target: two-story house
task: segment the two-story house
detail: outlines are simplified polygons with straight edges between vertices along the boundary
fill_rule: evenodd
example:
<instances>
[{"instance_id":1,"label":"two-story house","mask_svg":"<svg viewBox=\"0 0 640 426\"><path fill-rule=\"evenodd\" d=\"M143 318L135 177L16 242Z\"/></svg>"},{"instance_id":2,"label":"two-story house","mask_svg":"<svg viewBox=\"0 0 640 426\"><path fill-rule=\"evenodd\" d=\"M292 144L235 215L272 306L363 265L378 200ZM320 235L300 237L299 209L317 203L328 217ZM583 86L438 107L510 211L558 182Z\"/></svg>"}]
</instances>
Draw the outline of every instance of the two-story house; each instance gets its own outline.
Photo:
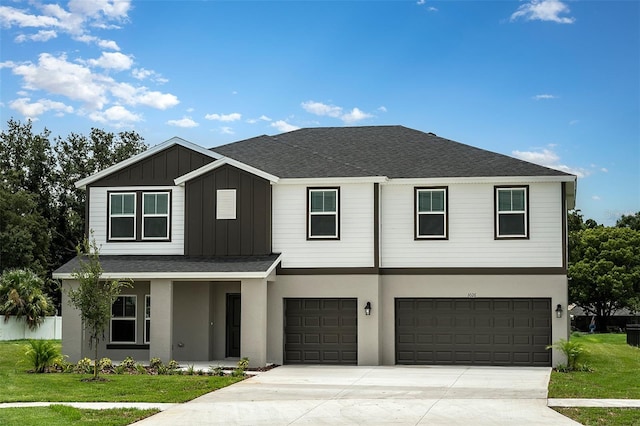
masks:
<instances>
[{"instance_id":1,"label":"two-story house","mask_svg":"<svg viewBox=\"0 0 640 426\"><path fill-rule=\"evenodd\" d=\"M163 360L204 361L248 356L252 365L310 363L374 365L437 364L550 366L561 361L560 354L545 349L551 342L568 337L567 292L567 210L575 206L576 176L400 126L306 128L274 136L261 136L207 150L176 137L76 183L87 191L87 226L99 246L105 278L132 278L136 283L114 302L109 332L99 354L118 360L130 355L139 360L158 357ZM89 353L78 312L69 306L63 292L63 350L73 361ZM76 258L56 271L65 288L72 287Z\"/></svg>"}]
</instances>

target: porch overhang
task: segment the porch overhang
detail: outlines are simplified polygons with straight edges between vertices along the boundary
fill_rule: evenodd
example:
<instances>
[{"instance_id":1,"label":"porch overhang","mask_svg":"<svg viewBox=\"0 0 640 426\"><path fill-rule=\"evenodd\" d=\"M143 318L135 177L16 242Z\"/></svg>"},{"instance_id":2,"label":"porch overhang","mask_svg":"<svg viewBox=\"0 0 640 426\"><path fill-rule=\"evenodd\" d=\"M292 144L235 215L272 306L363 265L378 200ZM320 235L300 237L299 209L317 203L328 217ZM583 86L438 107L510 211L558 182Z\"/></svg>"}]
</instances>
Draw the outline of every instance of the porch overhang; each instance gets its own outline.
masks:
<instances>
[{"instance_id":1,"label":"porch overhang","mask_svg":"<svg viewBox=\"0 0 640 426\"><path fill-rule=\"evenodd\" d=\"M218 280L265 279L271 275L281 261L282 254L271 254L263 256L247 256L210 258L190 257L175 255L156 256L150 255L104 255L99 257L103 272L101 276L104 279L130 279L134 280L159 279L182 280ZM53 279L74 280L74 272L79 268L82 258L76 257L53 272Z\"/></svg>"}]
</instances>

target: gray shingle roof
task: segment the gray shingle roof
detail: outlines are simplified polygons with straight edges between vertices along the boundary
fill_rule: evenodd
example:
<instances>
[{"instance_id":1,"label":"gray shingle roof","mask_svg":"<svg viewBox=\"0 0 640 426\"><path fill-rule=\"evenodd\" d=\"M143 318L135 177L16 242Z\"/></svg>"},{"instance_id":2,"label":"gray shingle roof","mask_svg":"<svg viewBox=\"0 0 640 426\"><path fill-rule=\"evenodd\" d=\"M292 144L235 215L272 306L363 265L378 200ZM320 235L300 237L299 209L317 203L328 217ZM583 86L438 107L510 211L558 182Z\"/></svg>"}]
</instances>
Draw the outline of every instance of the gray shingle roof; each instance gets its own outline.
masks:
<instances>
[{"instance_id":1,"label":"gray shingle roof","mask_svg":"<svg viewBox=\"0 0 640 426\"><path fill-rule=\"evenodd\" d=\"M265 135L213 148L214 151L282 178L385 176L393 178L477 177L512 176L569 176L569 174L439 137L431 133L426 133L401 126L369 126L359 127L306 128L274 136Z\"/></svg>"},{"instance_id":2,"label":"gray shingle roof","mask_svg":"<svg viewBox=\"0 0 640 426\"><path fill-rule=\"evenodd\" d=\"M127 273L222 273L266 272L278 258L280 254L272 254L267 256L255 256L212 258L190 258L185 256L173 255L160 256L154 255L100 255L100 262L104 273L114 273L123 274L123 278L127 278ZM54 274L72 274L79 264L79 258L76 257L54 271Z\"/></svg>"}]
</instances>

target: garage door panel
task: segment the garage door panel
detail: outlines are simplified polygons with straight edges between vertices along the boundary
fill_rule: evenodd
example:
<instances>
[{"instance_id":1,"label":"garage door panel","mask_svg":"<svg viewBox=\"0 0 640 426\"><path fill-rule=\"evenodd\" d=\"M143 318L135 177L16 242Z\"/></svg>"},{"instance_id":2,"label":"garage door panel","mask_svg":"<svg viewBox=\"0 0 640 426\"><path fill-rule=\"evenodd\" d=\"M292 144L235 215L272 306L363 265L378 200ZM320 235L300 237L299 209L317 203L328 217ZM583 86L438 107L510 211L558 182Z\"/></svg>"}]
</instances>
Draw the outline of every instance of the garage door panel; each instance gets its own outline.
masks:
<instances>
[{"instance_id":1,"label":"garage door panel","mask_svg":"<svg viewBox=\"0 0 640 426\"><path fill-rule=\"evenodd\" d=\"M396 301L396 362L400 364L453 364L476 365L522 365L545 366L551 365L551 354L546 348L551 339L551 308L550 299L522 298L511 299L495 298L459 299L449 298L419 299L399 298Z\"/></svg>"},{"instance_id":2,"label":"garage door panel","mask_svg":"<svg viewBox=\"0 0 640 426\"><path fill-rule=\"evenodd\" d=\"M284 360L285 364L357 364L357 299L297 298L295 299L284 299L284 333L285 337Z\"/></svg>"}]
</instances>

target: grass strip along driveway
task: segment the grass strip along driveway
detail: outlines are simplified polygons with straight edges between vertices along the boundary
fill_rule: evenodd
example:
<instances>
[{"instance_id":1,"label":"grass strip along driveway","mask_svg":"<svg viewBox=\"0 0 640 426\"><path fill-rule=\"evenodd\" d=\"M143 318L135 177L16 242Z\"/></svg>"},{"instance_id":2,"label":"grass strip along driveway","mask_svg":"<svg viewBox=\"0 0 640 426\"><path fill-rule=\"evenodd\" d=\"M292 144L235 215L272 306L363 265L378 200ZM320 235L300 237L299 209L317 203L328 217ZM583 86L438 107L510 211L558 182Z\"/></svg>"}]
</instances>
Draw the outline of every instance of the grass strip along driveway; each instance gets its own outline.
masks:
<instances>
[{"instance_id":1,"label":"grass strip along driveway","mask_svg":"<svg viewBox=\"0 0 640 426\"><path fill-rule=\"evenodd\" d=\"M593 371L589 372L576 371L568 373L552 372L549 387L549 398L582 398L605 399L640 399L640 348L626 345L626 334L573 334L571 339L582 343L586 350L582 362L588 365ZM640 426L640 409L626 408L581 408L553 408L557 411L585 425L610 426Z\"/></svg>"},{"instance_id":2,"label":"grass strip along driveway","mask_svg":"<svg viewBox=\"0 0 640 426\"><path fill-rule=\"evenodd\" d=\"M26 372L30 367L22 362L28 341L0 341L0 403L9 402L143 402L176 403L185 402L212 391L225 387L242 379L237 377L225 376L191 375L103 375L109 380L104 382L82 382L81 379L92 377L88 374L58 373L33 374ZM126 425L156 412L152 410L121 409L97 411L58 406L34 408L8 408L0 410L0 424L41 425L96 423L114 425Z\"/></svg>"}]
</instances>

